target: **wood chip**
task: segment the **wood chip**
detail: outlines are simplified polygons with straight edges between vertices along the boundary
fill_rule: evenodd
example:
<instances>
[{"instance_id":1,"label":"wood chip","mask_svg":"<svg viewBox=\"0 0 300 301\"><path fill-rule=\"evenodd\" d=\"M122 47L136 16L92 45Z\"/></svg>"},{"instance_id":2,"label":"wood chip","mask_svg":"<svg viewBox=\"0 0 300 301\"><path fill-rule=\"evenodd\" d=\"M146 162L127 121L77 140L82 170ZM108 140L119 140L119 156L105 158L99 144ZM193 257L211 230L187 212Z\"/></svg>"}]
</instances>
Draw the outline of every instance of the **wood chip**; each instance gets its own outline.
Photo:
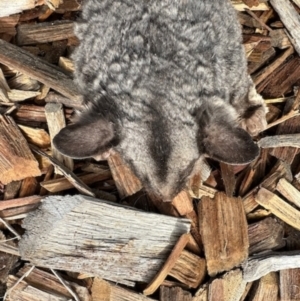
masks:
<instances>
[{"instance_id":1,"label":"wood chip","mask_svg":"<svg viewBox=\"0 0 300 301\"><path fill-rule=\"evenodd\" d=\"M298 30L300 26L300 20L299 16L297 12L294 8L290 1L280 0L270 0L270 3L278 14L281 20L284 24L288 31L291 36L291 41L299 55L300 55L300 34Z\"/></svg>"},{"instance_id":2,"label":"wood chip","mask_svg":"<svg viewBox=\"0 0 300 301\"><path fill-rule=\"evenodd\" d=\"M46 43L61 40L67 39L74 36L73 26L74 28L74 22L70 21L63 20L61 21L49 22L45 22L34 24L30 23L28 24L21 24L18 26L17 37L17 43L19 46L28 45L34 45L38 43Z\"/></svg>"},{"instance_id":3,"label":"wood chip","mask_svg":"<svg viewBox=\"0 0 300 301\"><path fill-rule=\"evenodd\" d=\"M259 253L263 251L277 249L282 247L285 245L284 238L284 229L283 225L273 218L269 217L257 222L249 225L248 227L249 245L250 243L249 250L249 254Z\"/></svg>"},{"instance_id":4,"label":"wood chip","mask_svg":"<svg viewBox=\"0 0 300 301\"><path fill-rule=\"evenodd\" d=\"M36 79L67 97L73 99L74 102L82 103L82 96L78 93L77 88L72 79L59 70L58 68L37 57L22 49L14 45L8 43L0 39L0 63L1 63L17 70L29 76L34 79Z\"/></svg>"},{"instance_id":5,"label":"wood chip","mask_svg":"<svg viewBox=\"0 0 300 301\"><path fill-rule=\"evenodd\" d=\"M37 176L41 175L38 165L38 163L31 152L25 139L17 126L11 117L0 116L0 181L5 184L26 178L26 177Z\"/></svg>"},{"instance_id":6,"label":"wood chip","mask_svg":"<svg viewBox=\"0 0 300 301\"><path fill-rule=\"evenodd\" d=\"M176 279L187 286L189 288L197 288L204 279L206 272L206 260L185 250L183 250L175 264L169 273L169 275Z\"/></svg>"},{"instance_id":7,"label":"wood chip","mask_svg":"<svg viewBox=\"0 0 300 301\"><path fill-rule=\"evenodd\" d=\"M264 188L260 188L256 197L256 200L260 205L269 210L276 216L282 220L296 229L300 230L300 211L297 210L275 194L268 190Z\"/></svg>"},{"instance_id":8,"label":"wood chip","mask_svg":"<svg viewBox=\"0 0 300 301\"><path fill-rule=\"evenodd\" d=\"M217 193L213 199L204 196L198 206L199 222L200 231L204 247L205 255L207 262L208 274L212 276L223 271L227 271L239 265L242 261L246 259L248 255L248 248L249 244L247 232L247 224L242 201L240 198L227 197L224 193Z\"/></svg>"},{"instance_id":9,"label":"wood chip","mask_svg":"<svg viewBox=\"0 0 300 301\"><path fill-rule=\"evenodd\" d=\"M240 297L241 298L246 287L246 282L242 276L242 271L238 269L231 271L227 273L221 278L215 278L209 286L208 301L226 300L231 301L240 301Z\"/></svg>"}]
</instances>

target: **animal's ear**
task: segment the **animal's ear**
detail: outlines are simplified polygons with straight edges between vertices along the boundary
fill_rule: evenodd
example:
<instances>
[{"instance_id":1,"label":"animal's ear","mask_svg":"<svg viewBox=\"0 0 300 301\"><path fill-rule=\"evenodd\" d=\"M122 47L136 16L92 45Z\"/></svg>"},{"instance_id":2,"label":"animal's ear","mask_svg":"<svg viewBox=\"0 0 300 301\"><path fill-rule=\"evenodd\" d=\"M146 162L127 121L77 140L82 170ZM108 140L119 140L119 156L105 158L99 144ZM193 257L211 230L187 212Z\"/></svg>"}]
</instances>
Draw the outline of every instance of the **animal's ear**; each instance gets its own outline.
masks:
<instances>
[{"instance_id":1,"label":"animal's ear","mask_svg":"<svg viewBox=\"0 0 300 301\"><path fill-rule=\"evenodd\" d=\"M79 159L80 158L97 157L108 150L117 143L117 138L115 134L114 127L112 123L104 119L99 119L97 121L85 124L79 123L68 126L64 128L57 134L53 140L53 144L55 148L65 155L70 157Z\"/></svg>"},{"instance_id":2,"label":"animal's ear","mask_svg":"<svg viewBox=\"0 0 300 301\"><path fill-rule=\"evenodd\" d=\"M202 144L204 148L204 152L210 157L217 160L230 164L245 164L250 162L256 158L259 154L259 150L258 146L254 143L250 135L244 130L240 128L231 126L226 124L227 125L213 125L209 126L206 130L206 134L203 138Z\"/></svg>"}]
</instances>

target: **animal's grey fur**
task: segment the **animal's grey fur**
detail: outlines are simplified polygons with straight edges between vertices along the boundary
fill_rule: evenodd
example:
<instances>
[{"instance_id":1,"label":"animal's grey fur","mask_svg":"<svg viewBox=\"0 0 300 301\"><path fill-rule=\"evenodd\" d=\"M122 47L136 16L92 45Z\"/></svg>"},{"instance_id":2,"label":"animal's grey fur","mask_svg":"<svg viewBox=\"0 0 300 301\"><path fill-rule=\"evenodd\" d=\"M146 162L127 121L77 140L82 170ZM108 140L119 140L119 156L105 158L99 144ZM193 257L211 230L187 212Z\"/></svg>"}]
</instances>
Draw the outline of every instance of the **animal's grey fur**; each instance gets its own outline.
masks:
<instances>
[{"instance_id":1,"label":"animal's grey fur","mask_svg":"<svg viewBox=\"0 0 300 301\"><path fill-rule=\"evenodd\" d=\"M80 45L73 56L76 66L75 79L88 104L88 109L80 115L77 123L62 130L54 140L54 144L61 152L73 157L95 157L112 149L118 151L131 166L144 185L154 193L168 200L179 192L192 172L196 161L207 155L213 158L233 164L250 162L258 155L258 149L247 132L237 127L239 117L243 128L254 134L265 127L265 107L262 99L257 93L247 72L246 58L241 42L241 31L234 10L228 0L88 0L84 7L82 19L76 26L76 33L80 41Z\"/></svg>"}]
</instances>

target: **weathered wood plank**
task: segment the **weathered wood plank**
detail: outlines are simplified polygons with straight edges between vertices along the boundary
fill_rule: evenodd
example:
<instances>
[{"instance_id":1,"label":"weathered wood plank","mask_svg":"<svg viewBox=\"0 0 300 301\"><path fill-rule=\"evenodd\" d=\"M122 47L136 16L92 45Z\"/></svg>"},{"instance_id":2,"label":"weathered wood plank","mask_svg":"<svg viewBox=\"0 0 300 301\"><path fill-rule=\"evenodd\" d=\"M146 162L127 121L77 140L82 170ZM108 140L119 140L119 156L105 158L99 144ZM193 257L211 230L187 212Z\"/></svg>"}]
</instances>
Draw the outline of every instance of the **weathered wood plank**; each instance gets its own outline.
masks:
<instances>
[{"instance_id":1,"label":"weathered wood plank","mask_svg":"<svg viewBox=\"0 0 300 301\"><path fill-rule=\"evenodd\" d=\"M59 196L47 197L37 211L28 214L23 223L27 231L19 243L20 252L24 260L30 260L34 265L95 275L102 278L129 285L134 285L134 281L148 282L152 279L166 259L180 236L189 231L190 224L188 220L143 212L122 206L80 195L63 197Z\"/></svg>"}]
</instances>

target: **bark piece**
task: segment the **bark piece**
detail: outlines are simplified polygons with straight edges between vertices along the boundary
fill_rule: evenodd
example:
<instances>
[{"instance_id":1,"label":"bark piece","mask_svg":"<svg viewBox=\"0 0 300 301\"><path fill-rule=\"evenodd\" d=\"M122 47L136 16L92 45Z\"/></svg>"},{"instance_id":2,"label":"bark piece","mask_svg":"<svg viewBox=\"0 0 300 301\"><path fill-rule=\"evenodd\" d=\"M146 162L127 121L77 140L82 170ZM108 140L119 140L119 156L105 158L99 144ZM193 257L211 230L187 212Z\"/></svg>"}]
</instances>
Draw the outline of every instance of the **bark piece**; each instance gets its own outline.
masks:
<instances>
[{"instance_id":1,"label":"bark piece","mask_svg":"<svg viewBox=\"0 0 300 301\"><path fill-rule=\"evenodd\" d=\"M97 278L95 278L91 289L92 295L92 300L95 301L156 301L153 299L145 296L121 287L115 284L111 284L110 282Z\"/></svg>"},{"instance_id":2,"label":"bark piece","mask_svg":"<svg viewBox=\"0 0 300 301\"><path fill-rule=\"evenodd\" d=\"M14 181L6 185L3 199L6 200L10 200L18 196L19 190L21 186L21 181ZM1 205L0 207L1 208ZM0 210L1 212L1 209Z\"/></svg>"},{"instance_id":3,"label":"bark piece","mask_svg":"<svg viewBox=\"0 0 300 301\"><path fill-rule=\"evenodd\" d=\"M134 286L134 281L149 282L164 262L176 242L181 235L189 231L189 224L188 220L147 213L142 212L108 202L80 195L63 197L55 196L47 197L37 211L28 214L22 224L27 230L19 244L20 252L24 260L29 260L35 265L57 269L91 274L120 283Z\"/></svg>"},{"instance_id":4,"label":"bark piece","mask_svg":"<svg viewBox=\"0 0 300 301\"><path fill-rule=\"evenodd\" d=\"M186 291L179 287L172 287L170 288L165 286L161 286L160 289L159 301L191 301L193 300L191 294L187 291Z\"/></svg>"},{"instance_id":5,"label":"bark piece","mask_svg":"<svg viewBox=\"0 0 300 301\"><path fill-rule=\"evenodd\" d=\"M264 276L271 272L275 272L277 271L289 269L300 268L300 256L298 251L290 251L292 252L287 252L263 254L254 256L249 258L247 262L243 263L243 269L244 271L243 276L245 281L249 282L254 281Z\"/></svg>"},{"instance_id":6,"label":"bark piece","mask_svg":"<svg viewBox=\"0 0 300 301\"><path fill-rule=\"evenodd\" d=\"M244 210L242 200L238 198L227 197L224 193L217 193L213 199L204 196L198 206L199 222L200 231L204 247L205 255L207 262L207 267L209 275L212 276L220 272L229 270L238 265L247 258L249 245L247 229L247 224Z\"/></svg>"},{"instance_id":7,"label":"bark piece","mask_svg":"<svg viewBox=\"0 0 300 301\"><path fill-rule=\"evenodd\" d=\"M218 278L212 281L212 282L209 286L208 301L220 301L218 300L227 301L240 301L240 297L241 298L246 287L246 282L242 276L242 271L238 269L229 272L225 274L222 278Z\"/></svg>"},{"instance_id":8,"label":"bark piece","mask_svg":"<svg viewBox=\"0 0 300 301\"><path fill-rule=\"evenodd\" d=\"M8 184L8 183L26 178L26 177L37 176L41 175L38 165L38 163L32 154L25 139L17 126L11 117L0 116L0 181L4 184Z\"/></svg>"},{"instance_id":9,"label":"bark piece","mask_svg":"<svg viewBox=\"0 0 300 301\"><path fill-rule=\"evenodd\" d=\"M71 99L75 102L82 103L82 97L79 93L76 86L73 82L71 78L62 72L61 72L59 68L52 65L41 59L18 47L14 45L8 43L0 39L0 63L5 65L29 76L32 78L37 80L52 88L67 97Z\"/></svg>"},{"instance_id":10,"label":"bark piece","mask_svg":"<svg viewBox=\"0 0 300 301\"><path fill-rule=\"evenodd\" d=\"M270 3L274 9L278 14L281 20L287 29L291 37L291 41L299 55L300 55L300 34L297 28L299 28L300 26L300 18L297 12L294 8L290 1L280 0L270 0Z\"/></svg>"},{"instance_id":11,"label":"bark piece","mask_svg":"<svg viewBox=\"0 0 300 301\"><path fill-rule=\"evenodd\" d=\"M185 250L183 250L179 257L174 266L168 274L181 282L185 284L190 288L197 288L203 280L206 274L206 263L204 259Z\"/></svg>"},{"instance_id":12,"label":"bark piece","mask_svg":"<svg viewBox=\"0 0 300 301\"><path fill-rule=\"evenodd\" d=\"M17 39L17 43L19 46L28 45L34 45L40 43L45 43L62 40L70 38L74 36L74 32L73 28L75 22L64 20L63 21L43 22L35 24L31 23L27 24L20 24L18 27Z\"/></svg>"},{"instance_id":13,"label":"bark piece","mask_svg":"<svg viewBox=\"0 0 300 301\"><path fill-rule=\"evenodd\" d=\"M282 220L289 225L295 228L296 229L300 230L300 211L296 209L287 203L282 199L270 191L262 187L258 192L256 199L256 200L260 205L269 210L276 216Z\"/></svg>"},{"instance_id":14,"label":"bark piece","mask_svg":"<svg viewBox=\"0 0 300 301\"><path fill-rule=\"evenodd\" d=\"M66 126L65 115L64 117L63 109L61 104L48 103L45 107L45 113L46 117L51 140L52 141L57 134L58 134L60 130ZM67 167L68 169L73 170L74 166L74 164L73 159L62 154L52 145L53 155L54 159L55 158ZM58 171L60 170L55 169L55 173L62 174Z\"/></svg>"},{"instance_id":15,"label":"bark piece","mask_svg":"<svg viewBox=\"0 0 300 301\"><path fill-rule=\"evenodd\" d=\"M124 162L119 154L115 152L109 156L107 160L111 171L120 196L122 198L129 196L139 191L142 187L142 185L140 181L134 174L130 169L128 165Z\"/></svg>"},{"instance_id":16,"label":"bark piece","mask_svg":"<svg viewBox=\"0 0 300 301\"><path fill-rule=\"evenodd\" d=\"M278 284L278 275L274 272L272 272L264 276L259 280L258 284L252 287L252 291L250 292L250 296L249 300L252 301L262 301L260 300L277 301L278 299L278 293L279 289ZM282 299L285 300L289 300L287 299Z\"/></svg>"},{"instance_id":17,"label":"bark piece","mask_svg":"<svg viewBox=\"0 0 300 301\"><path fill-rule=\"evenodd\" d=\"M285 245L284 238L284 229L283 225L273 218L269 217L248 226L249 243L250 245L249 250L249 254L259 253L263 251L270 250L282 247Z\"/></svg>"},{"instance_id":18,"label":"bark piece","mask_svg":"<svg viewBox=\"0 0 300 301\"><path fill-rule=\"evenodd\" d=\"M279 274L280 276L280 296L281 300L298 301L299 299L299 293L300 273L300 269L298 268L294 268L296 269L281 270Z\"/></svg>"}]
</instances>

